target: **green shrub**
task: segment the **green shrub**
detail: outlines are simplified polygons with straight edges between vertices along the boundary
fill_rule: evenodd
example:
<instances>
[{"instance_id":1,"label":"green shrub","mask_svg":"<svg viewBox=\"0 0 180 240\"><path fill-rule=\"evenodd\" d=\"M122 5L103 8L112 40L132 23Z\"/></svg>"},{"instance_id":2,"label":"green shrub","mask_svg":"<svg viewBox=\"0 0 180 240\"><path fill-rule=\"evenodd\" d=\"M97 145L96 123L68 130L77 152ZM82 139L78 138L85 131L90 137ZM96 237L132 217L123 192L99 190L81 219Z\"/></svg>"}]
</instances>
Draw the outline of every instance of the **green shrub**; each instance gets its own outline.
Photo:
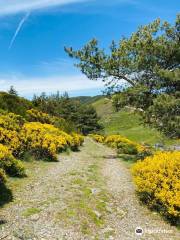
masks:
<instances>
[{"instance_id":1,"label":"green shrub","mask_svg":"<svg viewBox=\"0 0 180 240\"><path fill-rule=\"evenodd\" d=\"M22 162L16 159L12 159L11 162L11 164L5 167L5 171L11 176L16 177L24 177L26 176L25 169Z\"/></svg>"},{"instance_id":2,"label":"green shrub","mask_svg":"<svg viewBox=\"0 0 180 240\"><path fill-rule=\"evenodd\" d=\"M32 108L32 102L24 98L20 97L16 95L10 94L6 92L0 92L0 109L13 113L20 115L24 117L26 114L26 110L30 108Z\"/></svg>"},{"instance_id":3,"label":"green shrub","mask_svg":"<svg viewBox=\"0 0 180 240\"><path fill-rule=\"evenodd\" d=\"M8 148L9 147L3 146L1 143L0 145L0 169L4 169L5 172L11 176L16 176L20 177L25 176L25 170L23 165L20 161L15 159L12 155L11 152Z\"/></svg>"},{"instance_id":4,"label":"green shrub","mask_svg":"<svg viewBox=\"0 0 180 240\"><path fill-rule=\"evenodd\" d=\"M176 96L165 94L161 94L155 99L154 99L153 103L144 114L145 121L152 126L162 132L166 135L171 138L179 138L180 136L180 130L179 126L180 122L180 94L176 94Z\"/></svg>"},{"instance_id":5,"label":"green shrub","mask_svg":"<svg viewBox=\"0 0 180 240\"><path fill-rule=\"evenodd\" d=\"M138 154L137 147L133 144L119 143L117 146L117 150L119 154L125 154L134 155Z\"/></svg>"}]
</instances>

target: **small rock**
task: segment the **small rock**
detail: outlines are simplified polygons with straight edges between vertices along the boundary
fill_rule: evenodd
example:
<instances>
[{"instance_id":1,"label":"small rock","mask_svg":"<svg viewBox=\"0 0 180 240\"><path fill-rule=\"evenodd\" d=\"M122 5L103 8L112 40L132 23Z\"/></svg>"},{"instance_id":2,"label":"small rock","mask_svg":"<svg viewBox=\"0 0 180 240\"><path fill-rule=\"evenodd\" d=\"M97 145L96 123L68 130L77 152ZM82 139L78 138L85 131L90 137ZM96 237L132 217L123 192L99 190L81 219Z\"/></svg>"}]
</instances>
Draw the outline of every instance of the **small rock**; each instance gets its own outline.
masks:
<instances>
[{"instance_id":1,"label":"small rock","mask_svg":"<svg viewBox=\"0 0 180 240\"><path fill-rule=\"evenodd\" d=\"M35 215L32 215L30 219L33 221L38 221L39 219L39 215L37 214L33 214Z\"/></svg>"},{"instance_id":2,"label":"small rock","mask_svg":"<svg viewBox=\"0 0 180 240\"><path fill-rule=\"evenodd\" d=\"M110 227L106 227L108 228L103 229L103 233L113 232L114 230L114 229Z\"/></svg>"},{"instance_id":3,"label":"small rock","mask_svg":"<svg viewBox=\"0 0 180 240\"><path fill-rule=\"evenodd\" d=\"M111 207L107 206L106 205L106 210L107 212L112 213L113 211Z\"/></svg>"},{"instance_id":4,"label":"small rock","mask_svg":"<svg viewBox=\"0 0 180 240\"><path fill-rule=\"evenodd\" d=\"M128 212L126 212L118 207L117 206L117 211L119 215L123 218L127 213Z\"/></svg>"},{"instance_id":5,"label":"small rock","mask_svg":"<svg viewBox=\"0 0 180 240\"><path fill-rule=\"evenodd\" d=\"M97 217L100 218L101 218L102 214L95 210L94 212Z\"/></svg>"},{"instance_id":6,"label":"small rock","mask_svg":"<svg viewBox=\"0 0 180 240\"><path fill-rule=\"evenodd\" d=\"M109 236L109 240L114 240L114 237L113 236Z\"/></svg>"},{"instance_id":7,"label":"small rock","mask_svg":"<svg viewBox=\"0 0 180 240\"><path fill-rule=\"evenodd\" d=\"M95 188L94 188L92 189L91 190L92 194L96 194L100 192L100 190Z\"/></svg>"},{"instance_id":8,"label":"small rock","mask_svg":"<svg viewBox=\"0 0 180 240\"><path fill-rule=\"evenodd\" d=\"M108 206L113 206L115 204L111 203L108 203Z\"/></svg>"}]
</instances>

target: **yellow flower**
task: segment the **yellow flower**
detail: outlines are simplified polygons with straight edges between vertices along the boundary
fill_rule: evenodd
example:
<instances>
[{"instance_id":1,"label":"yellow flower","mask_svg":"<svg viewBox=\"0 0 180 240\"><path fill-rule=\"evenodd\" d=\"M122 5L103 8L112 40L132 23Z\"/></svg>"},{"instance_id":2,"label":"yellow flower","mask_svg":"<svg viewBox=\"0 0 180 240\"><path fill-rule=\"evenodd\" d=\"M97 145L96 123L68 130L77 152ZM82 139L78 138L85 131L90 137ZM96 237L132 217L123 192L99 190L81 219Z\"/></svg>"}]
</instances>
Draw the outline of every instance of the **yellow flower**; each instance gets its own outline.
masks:
<instances>
[{"instance_id":1,"label":"yellow flower","mask_svg":"<svg viewBox=\"0 0 180 240\"><path fill-rule=\"evenodd\" d=\"M23 145L25 150L34 150L42 153L43 157L48 157L52 159L56 159L56 154L69 147L71 148L78 147L82 144L83 139L81 135L76 134L72 134L72 136L60 130L52 125L48 124L44 124L37 122L32 122L28 123L25 123L20 134Z\"/></svg>"},{"instance_id":2,"label":"yellow flower","mask_svg":"<svg viewBox=\"0 0 180 240\"><path fill-rule=\"evenodd\" d=\"M134 181L137 187L137 191L146 198L144 200L148 201L149 205L153 205L160 204L162 205L163 213L167 215L169 214L173 217L179 217L180 213L179 208L180 210L180 152L175 151L173 152L158 152L153 156L145 158L143 161L140 161L133 166L132 171L134 177Z\"/></svg>"},{"instance_id":3,"label":"yellow flower","mask_svg":"<svg viewBox=\"0 0 180 240\"><path fill-rule=\"evenodd\" d=\"M137 154L137 153L139 154L143 153L147 151L147 149L144 145L143 147L142 145L132 141L127 138L120 135L119 134L115 135L110 135L106 137L103 136L98 134L90 134L89 136L93 138L96 142L103 143L109 146L110 147L115 148L120 151L123 147L125 152L130 152L130 151Z\"/></svg>"},{"instance_id":4,"label":"yellow flower","mask_svg":"<svg viewBox=\"0 0 180 240\"><path fill-rule=\"evenodd\" d=\"M100 143L104 143L105 137L101 135L97 134L89 134L89 136L93 138L95 141Z\"/></svg>"}]
</instances>

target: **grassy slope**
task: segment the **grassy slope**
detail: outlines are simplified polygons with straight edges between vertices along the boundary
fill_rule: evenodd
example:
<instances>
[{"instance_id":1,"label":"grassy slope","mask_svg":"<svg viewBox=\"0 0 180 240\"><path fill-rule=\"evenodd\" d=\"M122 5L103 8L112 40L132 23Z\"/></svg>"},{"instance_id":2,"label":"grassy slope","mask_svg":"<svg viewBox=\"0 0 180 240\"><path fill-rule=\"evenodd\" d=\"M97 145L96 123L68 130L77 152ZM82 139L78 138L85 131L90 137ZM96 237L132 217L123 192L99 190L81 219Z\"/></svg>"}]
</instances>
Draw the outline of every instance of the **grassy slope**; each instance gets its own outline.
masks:
<instances>
[{"instance_id":1,"label":"grassy slope","mask_svg":"<svg viewBox=\"0 0 180 240\"><path fill-rule=\"evenodd\" d=\"M130 139L139 142L145 142L151 144L157 143L158 142L171 143L173 142L164 137L158 132L154 129L152 129L148 127L143 126L143 124L141 123L138 115L129 111L130 110L123 110L120 112L115 112L113 108L111 100L106 98L101 98L103 99L98 100L92 104L96 109L98 113L98 114L101 118L101 122L104 126L105 127L104 132L106 134L114 134L118 133L129 138Z\"/></svg>"},{"instance_id":2,"label":"grassy slope","mask_svg":"<svg viewBox=\"0 0 180 240\"><path fill-rule=\"evenodd\" d=\"M100 95L98 95L93 97L89 96L86 96L72 97L73 100L77 100L78 101L82 104L91 104L104 97Z\"/></svg>"}]
</instances>

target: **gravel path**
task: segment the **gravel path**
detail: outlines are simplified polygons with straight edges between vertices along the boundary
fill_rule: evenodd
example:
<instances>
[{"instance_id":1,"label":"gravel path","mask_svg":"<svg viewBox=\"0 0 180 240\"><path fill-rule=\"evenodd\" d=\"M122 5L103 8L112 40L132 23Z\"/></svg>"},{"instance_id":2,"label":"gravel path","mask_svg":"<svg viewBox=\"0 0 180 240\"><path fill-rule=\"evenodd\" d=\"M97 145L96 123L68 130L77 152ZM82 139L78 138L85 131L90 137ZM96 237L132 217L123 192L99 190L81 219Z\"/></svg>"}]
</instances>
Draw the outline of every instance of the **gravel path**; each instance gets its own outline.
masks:
<instances>
[{"instance_id":1,"label":"gravel path","mask_svg":"<svg viewBox=\"0 0 180 240\"><path fill-rule=\"evenodd\" d=\"M94 143L91 139L86 139L84 146L80 152L72 153L68 156L60 156L58 163L49 163L48 168L37 168L32 177L20 188L14 192L14 201L8 204L0 210L0 217L3 217L7 222L0 226L0 239L11 240L92 240L90 239L98 240L113 239L118 240L147 239L171 240L179 239L177 230L160 219L159 215L154 214L141 205L136 197L130 174L128 169L125 164L115 157L115 153L110 149L101 145ZM135 235L135 227L142 227L145 233L141 236Z\"/></svg>"},{"instance_id":2,"label":"gravel path","mask_svg":"<svg viewBox=\"0 0 180 240\"><path fill-rule=\"evenodd\" d=\"M135 193L134 185L132 183L132 178L129 170L123 162L116 159L115 155L111 154L112 155L107 156L106 161L104 165L103 172L104 177L107 179L107 186L109 190L117 201L118 200L119 207L124 213L122 219L119 221L114 218L110 221L114 221L114 227L116 230L116 235L115 239L131 240L132 239L157 240L171 240L180 239L180 233L176 228L171 226L161 219L159 215L154 212L149 211L147 208L140 203ZM140 237L135 234L135 228L139 228L143 229L143 233Z\"/></svg>"}]
</instances>

